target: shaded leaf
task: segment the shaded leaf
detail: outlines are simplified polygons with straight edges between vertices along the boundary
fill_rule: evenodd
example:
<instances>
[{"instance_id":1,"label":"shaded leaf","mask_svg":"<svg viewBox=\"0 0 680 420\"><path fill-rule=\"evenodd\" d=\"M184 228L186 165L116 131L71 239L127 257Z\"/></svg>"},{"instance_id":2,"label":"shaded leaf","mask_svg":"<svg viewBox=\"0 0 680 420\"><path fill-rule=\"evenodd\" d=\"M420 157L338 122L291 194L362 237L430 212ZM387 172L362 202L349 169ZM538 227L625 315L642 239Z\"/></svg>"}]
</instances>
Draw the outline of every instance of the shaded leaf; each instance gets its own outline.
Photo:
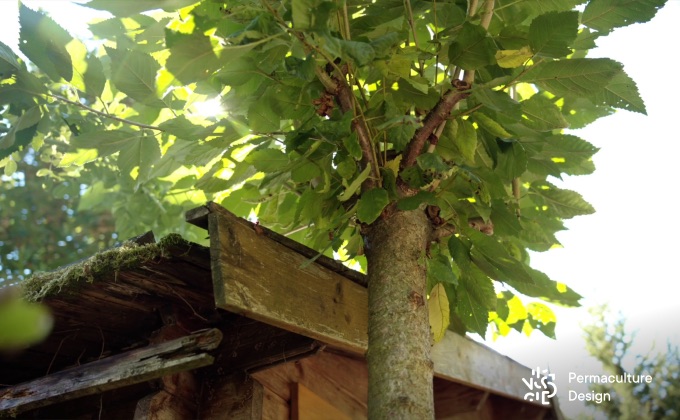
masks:
<instances>
[{"instance_id":1,"label":"shaded leaf","mask_svg":"<svg viewBox=\"0 0 680 420\"><path fill-rule=\"evenodd\" d=\"M456 290L457 294L454 309L468 330L477 333L484 338L487 328L489 315L489 311L495 309L496 297L491 280L476 268L471 267L469 271L463 271L463 274L459 280L459 284Z\"/></svg>"},{"instance_id":2,"label":"shaded leaf","mask_svg":"<svg viewBox=\"0 0 680 420\"><path fill-rule=\"evenodd\" d=\"M579 13L575 11L567 12L553 12L542 15L532 20L529 31L529 36L530 46L536 55L556 58L563 57L571 53L571 50L568 48L575 39L578 33L578 21Z\"/></svg>"},{"instance_id":3,"label":"shaded leaf","mask_svg":"<svg viewBox=\"0 0 680 420\"><path fill-rule=\"evenodd\" d=\"M548 131L565 128L569 126L563 115L561 110L551 100L540 94L535 94L528 99L521 102L522 111L524 115L522 122L528 127L538 131Z\"/></svg>"},{"instance_id":4,"label":"shaded leaf","mask_svg":"<svg viewBox=\"0 0 680 420\"><path fill-rule=\"evenodd\" d=\"M448 51L450 62L455 65L467 70L471 70L478 69L487 65L495 63L495 56L497 48L491 38L487 36L486 30L480 26L471 24L466 22L451 44Z\"/></svg>"},{"instance_id":5,"label":"shaded leaf","mask_svg":"<svg viewBox=\"0 0 680 420\"><path fill-rule=\"evenodd\" d=\"M616 74L603 91L599 92L594 96L594 100L598 103L603 103L610 106L646 115L646 108L644 103L639 94L636 83L622 70Z\"/></svg>"},{"instance_id":6,"label":"shaded leaf","mask_svg":"<svg viewBox=\"0 0 680 420\"><path fill-rule=\"evenodd\" d=\"M542 205L547 206L548 211L560 218L568 219L580 215L592 214L596 211L590 204L583 199L581 195L573 191L564 189L560 189L553 185L547 182L533 182L529 190L538 197Z\"/></svg>"},{"instance_id":7,"label":"shaded leaf","mask_svg":"<svg viewBox=\"0 0 680 420\"><path fill-rule=\"evenodd\" d=\"M636 23L647 22L653 18L658 10L666 3L666 0L591 0L583 11L582 24L602 32L608 32L615 28L626 26Z\"/></svg>"},{"instance_id":8,"label":"shaded leaf","mask_svg":"<svg viewBox=\"0 0 680 420\"><path fill-rule=\"evenodd\" d=\"M525 75L520 78L523 82L534 83L556 95L567 96L581 95L589 96L602 90L609 84L615 75L621 71L621 64L611 59L601 58L592 59L584 58L547 62L533 66Z\"/></svg>"},{"instance_id":9,"label":"shaded leaf","mask_svg":"<svg viewBox=\"0 0 680 420\"><path fill-rule=\"evenodd\" d=\"M388 192L385 189L375 188L363 193L357 204L357 218L363 223L369 224L374 222L380 215L389 202Z\"/></svg>"}]
</instances>

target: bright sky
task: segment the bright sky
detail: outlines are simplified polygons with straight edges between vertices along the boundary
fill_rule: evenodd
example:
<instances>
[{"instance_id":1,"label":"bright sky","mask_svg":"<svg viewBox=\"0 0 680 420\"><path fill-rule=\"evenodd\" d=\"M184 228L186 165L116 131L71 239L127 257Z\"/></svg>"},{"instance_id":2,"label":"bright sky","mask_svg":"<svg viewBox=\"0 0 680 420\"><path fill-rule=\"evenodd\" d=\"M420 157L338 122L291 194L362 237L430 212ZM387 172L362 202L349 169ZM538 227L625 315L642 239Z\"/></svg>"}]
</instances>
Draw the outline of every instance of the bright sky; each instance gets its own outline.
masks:
<instances>
[{"instance_id":1,"label":"bright sky","mask_svg":"<svg viewBox=\"0 0 680 420\"><path fill-rule=\"evenodd\" d=\"M580 404L568 402L567 390L577 388L567 382L567 373L594 374L600 372L599 363L587 355L580 326L590 320L586 308L605 302L627 319L627 329L636 333L632 354L645 354L654 346L663 351L668 340L680 346L680 329L677 325L680 318L680 279L675 242L680 236L680 223L673 216L680 206L673 195L678 192L680 147L678 102L680 85L675 79L676 42L680 37L678 22L680 15L680 0L670 0L650 23L618 29L609 36L598 41L599 48L590 55L608 57L623 63L628 74L636 81L647 106L648 116L622 111L575 133L602 149L595 157L597 169L594 175L567 178L562 186L579 192L598 209L595 215L577 218L567 222L569 230L557 236L565 247L534 256L533 265L557 280L566 283L585 296L583 309L556 309L558 321L556 342L537 333L528 338L517 334L486 344L530 367L550 368L556 375L561 407L570 417L582 410ZM52 13L53 17L75 35L84 35L87 19L77 17L82 9L65 1L25 1L30 6L39 5ZM0 0L0 40L11 47L17 46L18 26L15 0Z\"/></svg>"}]
</instances>

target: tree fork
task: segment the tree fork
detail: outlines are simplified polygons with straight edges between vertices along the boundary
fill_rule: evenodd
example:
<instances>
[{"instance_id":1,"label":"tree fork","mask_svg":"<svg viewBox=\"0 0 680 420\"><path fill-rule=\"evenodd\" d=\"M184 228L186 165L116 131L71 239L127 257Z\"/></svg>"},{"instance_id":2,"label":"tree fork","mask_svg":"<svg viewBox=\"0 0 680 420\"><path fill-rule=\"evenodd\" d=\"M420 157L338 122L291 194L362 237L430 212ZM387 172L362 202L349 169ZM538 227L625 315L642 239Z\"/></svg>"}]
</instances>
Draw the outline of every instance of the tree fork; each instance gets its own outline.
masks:
<instances>
[{"instance_id":1,"label":"tree fork","mask_svg":"<svg viewBox=\"0 0 680 420\"><path fill-rule=\"evenodd\" d=\"M387 218L381 218L372 225L365 234L368 266L369 315L368 324L369 347L367 355L369 380L368 411L369 419L434 419L433 394L433 365L430 355L432 341L427 308L425 254L427 245L432 233L432 226L422 209L404 212L397 212Z\"/></svg>"}]
</instances>

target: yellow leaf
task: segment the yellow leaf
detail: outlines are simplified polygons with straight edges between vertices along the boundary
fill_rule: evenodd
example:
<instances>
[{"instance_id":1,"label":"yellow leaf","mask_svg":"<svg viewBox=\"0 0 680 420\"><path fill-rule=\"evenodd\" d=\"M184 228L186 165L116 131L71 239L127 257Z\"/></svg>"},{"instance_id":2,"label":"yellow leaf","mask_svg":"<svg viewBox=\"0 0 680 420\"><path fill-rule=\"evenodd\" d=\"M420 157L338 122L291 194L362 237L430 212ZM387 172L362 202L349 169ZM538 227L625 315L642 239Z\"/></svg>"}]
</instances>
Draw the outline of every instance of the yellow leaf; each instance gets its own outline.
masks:
<instances>
[{"instance_id":1,"label":"yellow leaf","mask_svg":"<svg viewBox=\"0 0 680 420\"><path fill-rule=\"evenodd\" d=\"M400 153L395 159L388 161L385 165L385 167L391 170L394 174L396 176L398 175L400 163L402 159L402 155Z\"/></svg>"},{"instance_id":2,"label":"yellow leaf","mask_svg":"<svg viewBox=\"0 0 680 420\"><path fill-rule=\"evenodd\" d=\"M501 50L497 51L495 57L499 66L503 68L514 68L522 66L523 64L533 56L533 52L531 50L527 45L518 50Z\"/></svg>"},{"instance_id":3,"label":"yellow leaf","mask_svg":"<svg viewBox=\"0 0 680 420\"><path fill-rule=\"evenodd\" d=\"M433 333L435 342L441 341L450 323L450 310L449 303L444 286L440 283L435 285L429 295L428 305L429 313L429 320Z\"/></svg>"}]
</instances>

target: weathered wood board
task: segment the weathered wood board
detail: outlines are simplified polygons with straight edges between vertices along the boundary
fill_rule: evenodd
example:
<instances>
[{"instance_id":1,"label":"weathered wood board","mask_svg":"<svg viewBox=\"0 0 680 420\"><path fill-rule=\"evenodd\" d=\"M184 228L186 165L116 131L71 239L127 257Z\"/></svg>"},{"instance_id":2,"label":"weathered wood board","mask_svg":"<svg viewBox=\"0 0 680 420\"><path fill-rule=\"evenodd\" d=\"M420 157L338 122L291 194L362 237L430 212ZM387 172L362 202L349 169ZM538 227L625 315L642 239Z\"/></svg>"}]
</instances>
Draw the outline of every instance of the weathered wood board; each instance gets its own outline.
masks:
<instances>
[{"instance_id":1,"label":"weathered wood board","mask_svg":"<svg viewBox=\"0 0 680 420\"><path fill-rule=\"evenodd\" d=\"M213 204L208 215L210 238L211 258L216 305L221 308L316 339L353 353L363 353L367 346L367 296L365 288L343 276L323 266L310 262L308 258L261 234L248 222Z\"/></svg>"},{"instance_id":2,"label":"weathered wood board","mask_svg":"<svg viewBox=\"0 0 680 420\"><path fill-rule=\"evenodd\" d=\"M367 301L367 289L344 276L316 263L308 264L308 257L299 254L300 245L285 246L290 240L267 230L267 235L257 233L261 228L232 214L214 202L187 213L187 219L193 223L207 227L210 233L213 280L217 306L290 331L311 337L340 349L363 356L367 349ZM522 379L531 377L530 369L474 341L451 332L431 350L436 376L522 401L527 391Z\"/></svg>"},{"instance_id":3,"label":"weathered wood board","mask_svg":"<svg viewBox=\"0 0 680 420\"><path fill-rule=\"evenodd\" d=\"M209 365L214 361L213 357L205 352L217 348L222 338L221 332L215 328L176 339L120 354L59 372L39 379L0 390L0 416L10 415L60 402L98 393L162 377L168 375Z\"/></svg>"}]
</instances>

